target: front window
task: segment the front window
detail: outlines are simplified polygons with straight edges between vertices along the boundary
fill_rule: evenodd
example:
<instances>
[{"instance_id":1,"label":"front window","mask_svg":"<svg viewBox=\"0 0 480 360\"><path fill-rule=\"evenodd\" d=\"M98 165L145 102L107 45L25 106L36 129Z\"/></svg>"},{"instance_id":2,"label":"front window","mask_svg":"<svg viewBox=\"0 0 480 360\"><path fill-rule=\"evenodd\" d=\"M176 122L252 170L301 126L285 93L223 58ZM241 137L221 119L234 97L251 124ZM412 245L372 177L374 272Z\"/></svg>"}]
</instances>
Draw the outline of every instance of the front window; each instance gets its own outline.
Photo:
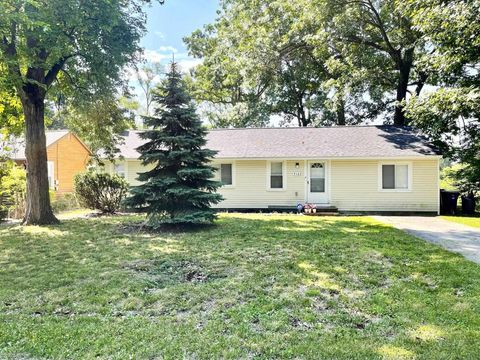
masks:
<instances>
[{"instance_id":1,"label":"front window","mask_svg":"<svg viewBox=\"0 0 480 360\"><path fill-rule=\"evenodd\" d=\"M114 167L115 174L116 174L124 178L125 178L125 164L123 163L117 163L119 164L115 164L115 169Z\"/></svg>"},{"instance_id":2,"label":"front window","mask_svg":"<svg viewBox=\"0 0 480 360\"><path fill-rule=\"evenodd\" d=\"M409 166L406 164L383 164L382 167L382 189L387 190L392 190L396 189L401 190L409 190Z\"/></svg>"},{"instance_id":3,"label":"front window","mask_svg":"<svg viewBox=\"0 0 480 360\"><path fill-rule=\"evenodd\" d=\"M221 183L225 186L229 186L233 185L233 173L232 164L221 164L220 167L220 175Z\"/></svg>"},{"instance_id":4,"label":"front window","mask_svg":"<svg viewBox=\"0 0 480 360\"><path fill-rule=\"evenodd\" d=\"M283 177L283 163L281 162L271 162L270 165L271 166L270 171L270 188L273 189L283 189L284 184Z\"/></svg>"}]
</instances>

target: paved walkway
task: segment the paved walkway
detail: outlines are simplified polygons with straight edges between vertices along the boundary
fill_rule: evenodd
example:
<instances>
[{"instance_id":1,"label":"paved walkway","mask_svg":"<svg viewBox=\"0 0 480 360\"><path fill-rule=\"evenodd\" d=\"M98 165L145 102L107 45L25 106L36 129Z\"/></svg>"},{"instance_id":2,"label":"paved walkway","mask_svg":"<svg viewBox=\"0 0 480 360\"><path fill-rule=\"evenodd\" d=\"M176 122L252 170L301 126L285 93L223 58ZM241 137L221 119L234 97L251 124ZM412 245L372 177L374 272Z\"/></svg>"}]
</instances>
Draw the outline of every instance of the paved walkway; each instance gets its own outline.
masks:
<instances>
[{"instance_id":1,"label":"paved walkway","mask_svg":"<svg viewBox=\"0 0 480 360\"><path fill-rule=\"evenodd\" d=\"M434 217L408 216L373 216L377 220L391 225L406 232L430 242L437 244L450 251L460 253L466 258L480 264L480 229L475 228Z\"/></svg>"}]
</instances>

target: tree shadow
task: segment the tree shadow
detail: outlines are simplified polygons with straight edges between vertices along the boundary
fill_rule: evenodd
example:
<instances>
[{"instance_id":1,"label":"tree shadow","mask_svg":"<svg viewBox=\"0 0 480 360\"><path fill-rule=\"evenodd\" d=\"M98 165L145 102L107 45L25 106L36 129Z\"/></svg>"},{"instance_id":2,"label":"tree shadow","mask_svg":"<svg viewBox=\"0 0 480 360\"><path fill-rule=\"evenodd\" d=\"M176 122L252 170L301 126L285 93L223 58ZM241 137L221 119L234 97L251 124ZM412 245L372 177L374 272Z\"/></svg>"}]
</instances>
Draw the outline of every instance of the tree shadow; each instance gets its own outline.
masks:
<instances>
[{"instance_id":1,"label":"tree shadow","mask_svg":"<svg viewBox=\"0 0 480 360\"><path fill-rule=\"evenodd\" d=\"M440 150L429 143L428 139L417 132L414 132L413 128L406 126L391 126L385 125L383 126L376 126L383 132L379 136L383 137L397 149L406 150L412 150L421 155L441 155Z\"/></svg>"},{"instance_id":2,"label":"tree shadow","mask_svg":"<svg viewBox=\"0 0 480 360\"><path fill-rule=\"evenodd\" d=\"M69 314L65 321L75 322L78 315L106 319L106 313L123 320L115 325L124 330L118 337L120 342L128 332L127 324L143 322L145 339L158 334L157 323L170 337L182 340L185 347L201 333L209 340L200 345L209 350L209 341L222 334L244 341L246 350L254 349L259 354L281 357L289 351L299 354L321 348L353 347L361 342L364 357L393 354L450 353L461 344L461 336L480 319L475 313L480 286L480 269L456 255L366 217L327 218L285 215L221 214L216 226L194 232L122 232L120 227L141 221L140 217L65 220L61 225L50 228L60 232L53 236L41 232L33 233L16 228L0 232L1 257L0 262L0 310L8 303L10 312L28 318L37 311L41 319L55 318L58 324L62 312ZM107 321L90 335L99 335L101 331L109 331ZM225 346L236 346L226 338ZM276 339L276 347L267 339ZM469 354L469 344L464 351Z\"/></svg>"}]
</instances>

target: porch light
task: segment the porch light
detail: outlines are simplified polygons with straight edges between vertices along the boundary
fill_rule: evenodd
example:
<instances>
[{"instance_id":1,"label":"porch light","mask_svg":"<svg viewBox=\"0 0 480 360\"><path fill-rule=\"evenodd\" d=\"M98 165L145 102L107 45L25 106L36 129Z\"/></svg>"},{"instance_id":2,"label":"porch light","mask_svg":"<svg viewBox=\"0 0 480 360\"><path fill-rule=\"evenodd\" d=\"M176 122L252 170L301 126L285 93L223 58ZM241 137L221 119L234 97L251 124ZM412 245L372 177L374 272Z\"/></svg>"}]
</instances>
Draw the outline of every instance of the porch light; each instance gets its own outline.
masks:
<instances>
[{"instance_id":1,"label":"porch light","mask_svg":"<svg viewBox=\"0 0 480 360\"><path fill-rule=\"evenodd\" d=\"M295 164L295 168L298 169L299 169L299 162L296 162Z\"/></svg>"}]
</instances>

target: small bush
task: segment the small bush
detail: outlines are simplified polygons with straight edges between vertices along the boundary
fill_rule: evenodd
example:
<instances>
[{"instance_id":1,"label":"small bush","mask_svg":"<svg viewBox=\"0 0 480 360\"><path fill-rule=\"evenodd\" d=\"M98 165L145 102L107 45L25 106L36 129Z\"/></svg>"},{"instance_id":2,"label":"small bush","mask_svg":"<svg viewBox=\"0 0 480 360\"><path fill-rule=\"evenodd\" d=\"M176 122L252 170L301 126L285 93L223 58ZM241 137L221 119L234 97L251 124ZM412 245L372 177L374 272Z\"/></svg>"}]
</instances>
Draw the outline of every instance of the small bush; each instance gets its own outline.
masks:
<instances>
[{"instance_id":1,"label":"small bush","mask_svg":"<svg viewBox=\"0 0 480 360\"><path fill-rule=\"evenodd\" d=\"M128 184L125 179L117 175L112 175L105 173L91 171L85 173L79 174L75 176L74 183L75 194L80 204L90 209L98 210L104 213L112 214L118 211L128 191Z\"/></svg>"},{"instance_id":2,"label":"small bush","mask_svg":"<svg viewBox=\"0 0 480 360\"><path fill-rule=\"evenodd\" d=\"M8 160L0 161L0 221L7 217L14 218L20 218L24 215L26 190L26 175L25 170L21 167L16 165L13 161Z\"/></svg>"},{"instance_id":3,"label":"small bush","mask_svg":"<svg viewBox=\"0 0 480 360\"><path fill-rule=\"evenodd\" d=\"M73 193L66 193L62 194L55 194L52 201L51 200L52 209L54 213L58 213L66 211L76 210L80 207L77 199Z\"/></svg>"},{"instance_id":4,"label":"small bush","mask_svg":"<svg viewBox=\"0 0 480 360\"><path fill-rule=\"evenodd\" d=\"M7 199L5 195L1 194L0 195L0 222L4 221L8 215L8 208L6 202Z\"/></svg>"}]
</instances>

